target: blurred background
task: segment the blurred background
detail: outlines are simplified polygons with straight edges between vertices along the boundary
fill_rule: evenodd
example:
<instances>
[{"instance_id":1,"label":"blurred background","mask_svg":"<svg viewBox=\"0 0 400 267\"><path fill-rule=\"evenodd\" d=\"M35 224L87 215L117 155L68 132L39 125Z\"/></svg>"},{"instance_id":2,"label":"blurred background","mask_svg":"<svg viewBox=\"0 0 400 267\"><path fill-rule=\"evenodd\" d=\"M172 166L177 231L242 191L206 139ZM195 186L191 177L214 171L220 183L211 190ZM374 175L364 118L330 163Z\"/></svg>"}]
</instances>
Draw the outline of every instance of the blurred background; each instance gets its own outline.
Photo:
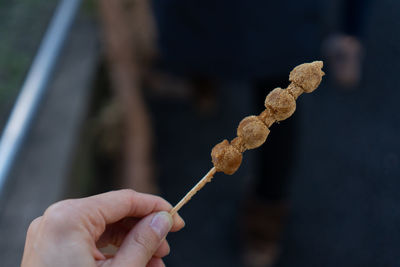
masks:
<instances>
[{"instance_id":1,"label":"blurred background","mask_svg":"<svg viewBox=\"0 0 400 267\"><path fill-rule=\"evenodd\" d=\"M259 149L246 152L241 168L232 176L219 174L179 212L187 223L183 231L169 235L172 252L165 260L167 266L242 266L246 267L297 266L398 266L400 241L400 133L400 81L397 76L400 69L400 2L395 0L283 0L279 1L193 0L65 0L55 1L33 0L1 0L0 5L0 200L0 254L5 266L17 266L21 260L26 230L31 220L41 215L50 204L64 198L82 197L124 187L159 195L174 204L212 167L210 153L213 146L223 140L235 137L237 125L244 116L261 113L265 97L273 88L288 86L288 73L298 64L324 59L325 78L317 91L298 99L296 112L291 118L273 126L267 142Z\"/></svg>"}]
</instances>

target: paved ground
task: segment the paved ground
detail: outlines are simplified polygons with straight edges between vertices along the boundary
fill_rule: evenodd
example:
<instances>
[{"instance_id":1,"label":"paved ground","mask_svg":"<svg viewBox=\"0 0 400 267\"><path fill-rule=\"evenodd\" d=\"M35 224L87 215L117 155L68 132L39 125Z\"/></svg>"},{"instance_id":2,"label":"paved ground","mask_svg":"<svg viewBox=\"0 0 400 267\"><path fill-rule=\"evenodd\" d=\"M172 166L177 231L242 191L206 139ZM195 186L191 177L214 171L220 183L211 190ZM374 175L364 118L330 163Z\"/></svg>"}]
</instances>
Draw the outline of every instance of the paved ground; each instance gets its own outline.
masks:
<instances>
[{"instance_id":1,"label":"paved ground","mask_svg":"<svg viewBox=\"0 0 400 267\"><path fill-rule=\"evenodd\" d=\"M82 15L73 26L71 34L55 72L54 78L50 84L48 93L43 101L37 117L10 176L10 181L7 188L6 197L2 204L0 219L0 255L2 259L2 266L16 266L20 264L25 236L25 232L30 221L41 214L46 207L64 196L72 153L76 144L78 132L85 116L90 94L91 83L98 64L99 48L96 27L91 20Z\"/></svg>"}]
</instances>

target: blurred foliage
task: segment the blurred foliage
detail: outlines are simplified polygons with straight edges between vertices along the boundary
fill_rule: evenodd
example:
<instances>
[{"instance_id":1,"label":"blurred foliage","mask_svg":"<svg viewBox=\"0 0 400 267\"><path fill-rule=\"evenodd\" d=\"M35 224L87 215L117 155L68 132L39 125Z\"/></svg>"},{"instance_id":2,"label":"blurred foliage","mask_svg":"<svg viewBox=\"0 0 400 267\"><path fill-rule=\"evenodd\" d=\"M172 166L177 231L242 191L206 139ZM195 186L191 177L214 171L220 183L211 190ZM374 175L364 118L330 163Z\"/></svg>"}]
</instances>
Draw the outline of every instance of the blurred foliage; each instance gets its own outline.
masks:
<instances>
[{"instance_id":1,"label":"blurred foliage","mask_svg":"<svg viewBox=\"0 0 400 267\"><path fill-rule=\"evenodd\" d=\"M35 55L48 23L58 2L53 0L2 0L0 3L0 128L1 130L21 86L32 60Z\"/></svg>"}]
</instances>

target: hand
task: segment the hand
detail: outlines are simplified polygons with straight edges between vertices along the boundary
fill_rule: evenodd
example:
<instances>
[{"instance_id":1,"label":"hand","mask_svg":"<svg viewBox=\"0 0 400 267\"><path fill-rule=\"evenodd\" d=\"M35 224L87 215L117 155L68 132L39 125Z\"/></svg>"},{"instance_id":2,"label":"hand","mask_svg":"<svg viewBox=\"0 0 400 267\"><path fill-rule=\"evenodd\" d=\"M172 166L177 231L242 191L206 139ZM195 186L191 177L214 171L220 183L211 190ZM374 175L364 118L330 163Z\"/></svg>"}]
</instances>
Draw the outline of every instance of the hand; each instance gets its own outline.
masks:
<instances>
[{"instance_id":1,"label":"hand","mask_svg":"<svg viewBox=\"0 0 400 267\"><path fill-rule=\"evenodd\" d=\"M177 231L184 227L184 222L179 215L175 215L172 219L168 212L172 207L168 202L159 197L140 193L130 190L121 190L106 193L86 198L61 201L50 206L43 215L32 222L28 230L22 263L21 267L52 266L62 267L69 266L125 266L152 267L165 266L161 258L169 254L169 246L165 238L169 231ZM119 247L115 255L105 255L99 249L109 244Z\"/></svg>"},{"instance_id":2,"label":"hand","mask_svg":"<svg viewBox=\"0 0 400 267\"><path fill-rule=\"evenodd\" d=\"M363 46L359 39L354 36L338 34L329 37L324 41L323 48L323 52L327 59L328 66L331 71L332 76L337 84L345 88L355 88L359 83L361 79L362 69L362 64Z\"/></svg>"}]
</instances>

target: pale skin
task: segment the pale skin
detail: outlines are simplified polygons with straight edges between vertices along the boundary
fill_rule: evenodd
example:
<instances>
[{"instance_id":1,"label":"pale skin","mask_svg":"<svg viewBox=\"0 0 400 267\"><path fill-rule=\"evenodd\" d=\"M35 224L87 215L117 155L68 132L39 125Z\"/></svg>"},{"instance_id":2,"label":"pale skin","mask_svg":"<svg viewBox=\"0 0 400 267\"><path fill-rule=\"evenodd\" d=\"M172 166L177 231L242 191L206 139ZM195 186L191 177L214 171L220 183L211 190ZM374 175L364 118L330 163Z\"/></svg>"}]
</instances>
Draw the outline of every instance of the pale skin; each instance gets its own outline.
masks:
<instances>
[{"instance_id":1,"label":"pale skin","mask_svg":"<svg viewBox=\"0 0 400 267\"><path fill-rule=\"evenodd\" d=\"M172 216L168 213L172 208L170 204L160 197L136 192L132 190L119 190L80 199L74 199L61 201L52 205L39 217L32 222L28 229L23 258L21 266L26 267L53 266L61 267L72 266L117 266L158 267L165 266L162 258L169 254L170 248L165 238L168 233L178 231L184 227L184 221L177 213ZM105 255L99 249L111 244L119 248L114 255Z\"/></svg>"}]
</instances>

